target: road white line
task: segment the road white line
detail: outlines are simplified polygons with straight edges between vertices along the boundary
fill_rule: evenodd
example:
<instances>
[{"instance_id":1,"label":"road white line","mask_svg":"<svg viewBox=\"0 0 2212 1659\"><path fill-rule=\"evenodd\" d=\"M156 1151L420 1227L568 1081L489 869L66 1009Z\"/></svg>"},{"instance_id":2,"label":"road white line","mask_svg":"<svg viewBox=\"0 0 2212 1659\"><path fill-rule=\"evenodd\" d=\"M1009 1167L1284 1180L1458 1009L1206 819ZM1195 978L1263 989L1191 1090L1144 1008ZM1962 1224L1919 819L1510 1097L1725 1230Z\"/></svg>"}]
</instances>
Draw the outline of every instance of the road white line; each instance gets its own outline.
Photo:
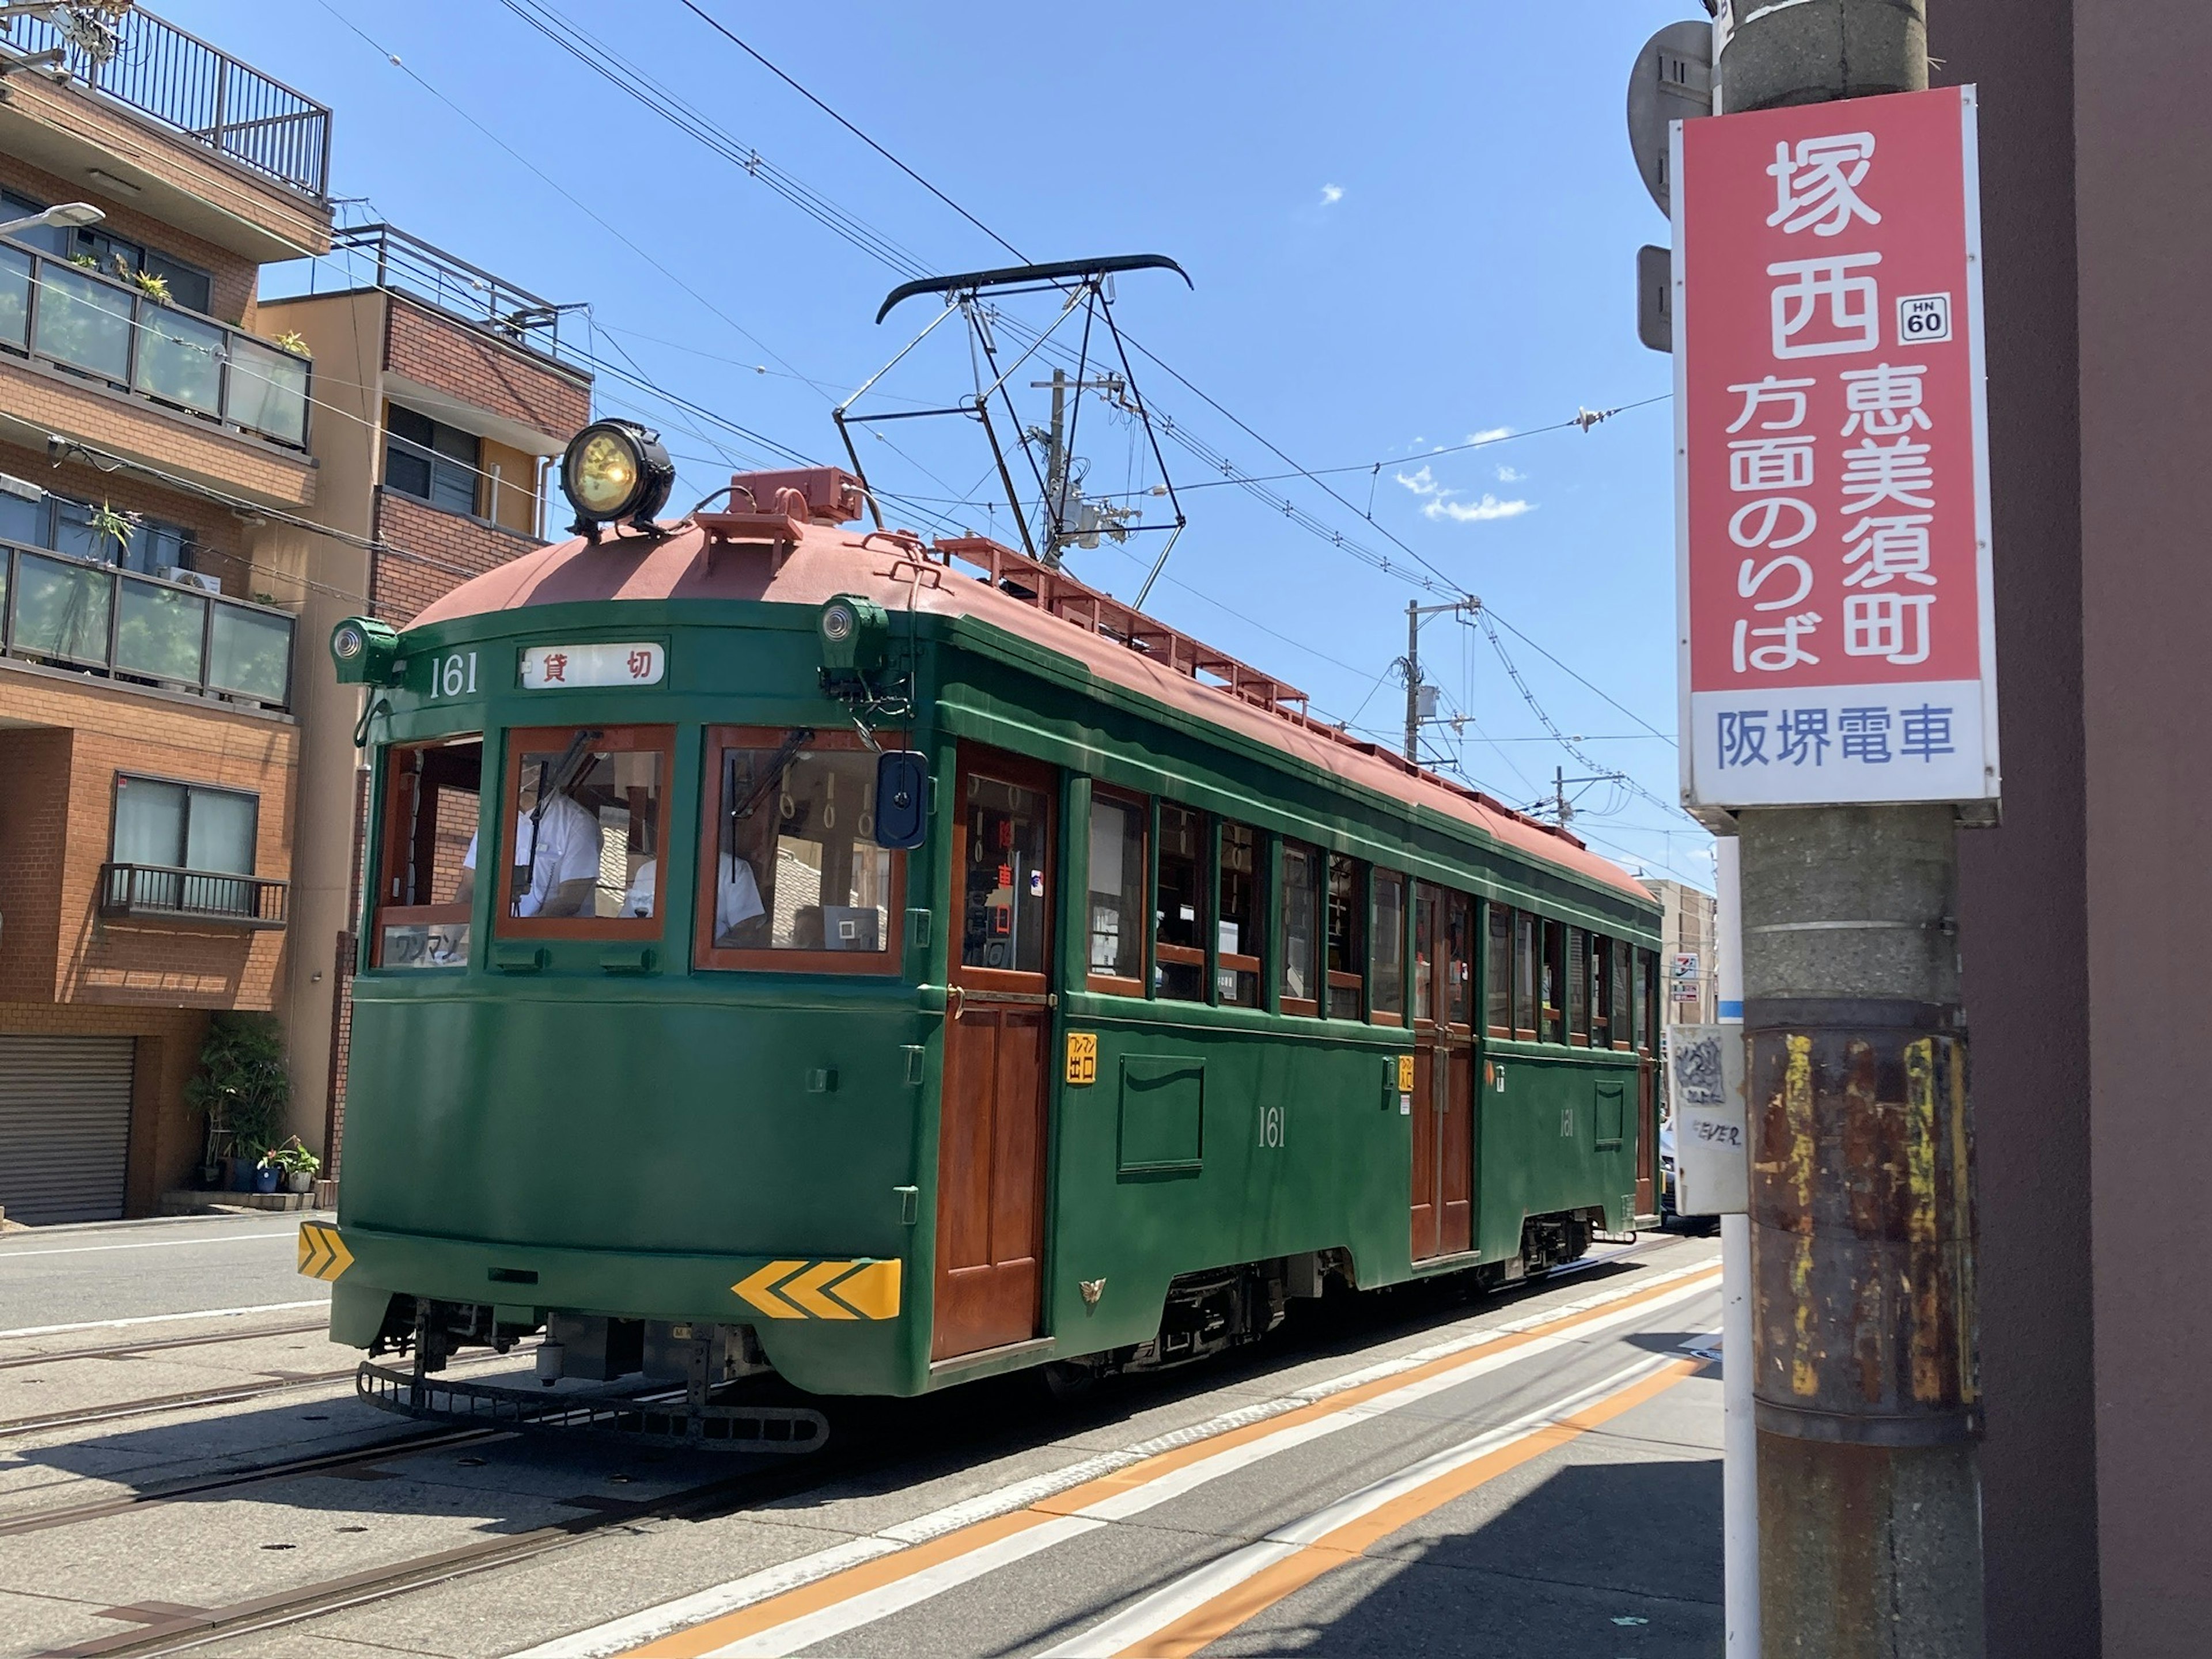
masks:
<instances>
[{"instance_id":1,"label":"road white line","mask_svg":"<svg viewBox=\"0 0 2212 1659\"><path fill-rule=\"evenodd\" d=\"M1638 1297L1632 1305L1424 1377L1328 1416L1295 1424L1160 1474L1141 1486L1098 1499L1073 1516L1060 1517L830 1607L753 1634L714 1652L787 1654L859 1626L977 1575L957 1576L894 1606L878 1601L945 1572L1042 1533L1059 1541L1060 1520L1078 1521L1083 1532L1133 1516L1284 1450L1431 1397L1480 1375L1642 1320L1677 1303L1716 1291L1710 1264L1702 1263L1471 1332L1145 1443L980 1495L898 1526L515 1653L510 1659L601 1659L798 1589L884 1555L1024 1508L1142 1461L1530 1330ZM803 1639L793 1633L821 1619L842 1620L866 1606L879 1609Z\"/></svg>"},{"instance_id":2,"label":"road white line","mask_svg":"<svg viewBox=\"0 0 2212 1659\"><path fill-rule=\"evenodd\" d=\"M1541 1429L1571 1417L1585 1407L1674 1363L1669 1356L1659 1356L1632 1364L1595 1384L1573 1391L1501 1427L1480 1434L1343 1497L1147 1595L1122 1613L1047 1650L1038 1659L1113 1659L1313 1542L1431 1481Z\"/></svg>"},{"instance_id":3,"label":"road white line","mask_svg":"<svg viewBox=\"0 0 2212 1659\"><path fill-rule=\"evenodd\" d=\"M285 1231L193 1239L172 1239L140 1243L43 1249L22 1249L0 1246L0 1264L28 1258L164 1248L202 1248L245 1242L275 1239L297 1239L297 1228Z\"/></svg>"},{"instance_id":4,"label":"road white line","mask_svg":"<svg viewBox=\"0 0 2212 1659\"><path fill-rule=\"evenodd\" d=\"M0 1340L95 1330L131 1328L154 1324L238 1317L262 1313L327 1307L328 1297L297 1301L222 1309L151 1315L118 1319L47 1325L0 1331Z\"/></svg>"}]
</instances>

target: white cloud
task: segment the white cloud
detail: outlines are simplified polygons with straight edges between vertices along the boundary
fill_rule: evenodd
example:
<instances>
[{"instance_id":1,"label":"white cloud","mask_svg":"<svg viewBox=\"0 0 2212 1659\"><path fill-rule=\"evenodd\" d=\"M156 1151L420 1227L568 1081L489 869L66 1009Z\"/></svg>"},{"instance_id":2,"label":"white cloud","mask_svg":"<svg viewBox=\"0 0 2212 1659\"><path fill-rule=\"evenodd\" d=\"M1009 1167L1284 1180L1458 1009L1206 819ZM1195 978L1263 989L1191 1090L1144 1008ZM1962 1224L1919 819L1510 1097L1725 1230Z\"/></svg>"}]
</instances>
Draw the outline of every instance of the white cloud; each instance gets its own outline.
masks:
<instances>
[{"instance_id":1,"label":"white cloud","mask_svg":"<svg viewBox=\"0 0 2212 1659\"><path fill-rule=\"evenodd\" d=\"M1492 443L1512 435L1514 429L1510 427L1498 427L1468 434L1465 442L1471 445Z\"/></svg>"},{"instance_id":2,"label":"white cloud","mask_svg":"<svg viewBox=\"0 0 2212 1659\"><path fill-rule=\"evenodd\" d=\"M1525 481L1526 475L1510 465L1501 465L1496 470L1496 477L1500 483L1510 483Z\"/></svg>"},{"instance_id":3,"label":"white cloud","mask_svg":"<svg viewBox=\"0 0 2212 1659\"><path fill-rule=\"evenodd\" d=\"M1464 501L1450 499L1449 492L1443 492L1427 502L1423 510L1425 516L1433 520L1449 519L1460 523L1480 522L1512 518L1534 510L1534 504L1521 499L1502 501L1487 492L1477 501Z\"/></svg>"},{"instance_id":4,"label":"white cloud","mask_svg":"<svg viewBox=\"0 0 2212 1659\"><path fill-rule=\"evenodd\" d=\"M1534 510L1534 504L1521 499L1501 500L1487 492L1474 501L1457 499L1462 493L1437 481L1429 466L1424 465L1410 474L1401 471L1394 472L1395 482L1424 501L1423 515L1433 520L1449 520L1461 523L1480 522L1512 518Z\"/></svg>"},{"instance_id":5,"label":"white cloud","mask_svg":"<svg viewBox=\"0 0 2212 1659\"><path fill-rule=\"evenodd\" d=\"M1325 207L1334 205L1343 198L1345 192L1342 187L1334 184L1326 183L1322 186L1320 205Z\"/></svg>"}]
</instances>

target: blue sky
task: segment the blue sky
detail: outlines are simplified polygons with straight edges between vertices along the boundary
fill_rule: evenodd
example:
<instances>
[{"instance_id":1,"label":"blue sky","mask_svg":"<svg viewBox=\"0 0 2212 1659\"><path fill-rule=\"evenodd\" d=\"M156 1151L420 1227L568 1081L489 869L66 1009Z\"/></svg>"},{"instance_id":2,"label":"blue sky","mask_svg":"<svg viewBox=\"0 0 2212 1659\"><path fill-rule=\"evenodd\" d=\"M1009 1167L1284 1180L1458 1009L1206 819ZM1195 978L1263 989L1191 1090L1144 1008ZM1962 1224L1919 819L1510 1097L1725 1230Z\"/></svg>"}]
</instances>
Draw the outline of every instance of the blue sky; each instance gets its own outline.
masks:
<instances>
[{"instance_id":1,"label":"blue sky","mask_svg":"<svg viewBox=\"0 0 2212 1659\"><path fill-rule=\"evenodd\" d=\"M1621 116L1627 67L1652 29L1703 10L1685 0L1554 0L1548 4L1041 7L985 0L953 9L817 1L804 8L699 3L1032 259L1157 250L1184 264L1194 290L1163 274L1121 280L1115 314L1132 335L1304 467L1383 465L1333 476L1349 508L1298 479L1270 486L1364 545L1409 564L1389 532L1650 726L1674 731L1671 420L1663 400L1583 430L1538 432L1423 462L1428 448L1666 395L1669 363L1633 337L1633 251L1667 234L1629 162ZM824 460L838 450L828 406L868 376L932 313L919 300L878 328L874 309L899 276L578 64L493 0L167 0L163 14L336 108L335 193L537 294L592 305L583 343L696 404ZM1234 488L1186 489L1190 524L1148 609L1310 691L1316 708L1389 738L1402 720L1403 690L1382 675L1403 650L1408 588ZM590 8L550 0L769 162L940 271L1005 263L1005 252L672 0ZM1588 769L1551 742L1481 634L1443 617L1423 634L1429 674L1477 724L1437 738L1475 781L1516 805ZM866 453L872 477L957 523L1013 538L977 505L990 457L972 425L909 422ZM1675 751L1510 632L1502 636L1538 701L1587 753L1671 801ZM1584 787L1576 829L1614 856L1711 884L1705 838L1689 820L1610 784ZM721 429L603 378L604 410L652 419L682 459L680 507L757 452ZM1284 465L1190 392L1139 360L1146 398L1249 474L1279 474ZM966 348L948 331L884 383L885 396L950 400L969 386ZM1090 410L1083 443L1095 489L1153 482L1127 428ZM1070 555L1076 574L1130 598L1158 538ZM622 230L641 254L586 217L540 173ZM1168 449L1178 487L1204 480L1197 461Z\"/></svg>"}]
</instances>

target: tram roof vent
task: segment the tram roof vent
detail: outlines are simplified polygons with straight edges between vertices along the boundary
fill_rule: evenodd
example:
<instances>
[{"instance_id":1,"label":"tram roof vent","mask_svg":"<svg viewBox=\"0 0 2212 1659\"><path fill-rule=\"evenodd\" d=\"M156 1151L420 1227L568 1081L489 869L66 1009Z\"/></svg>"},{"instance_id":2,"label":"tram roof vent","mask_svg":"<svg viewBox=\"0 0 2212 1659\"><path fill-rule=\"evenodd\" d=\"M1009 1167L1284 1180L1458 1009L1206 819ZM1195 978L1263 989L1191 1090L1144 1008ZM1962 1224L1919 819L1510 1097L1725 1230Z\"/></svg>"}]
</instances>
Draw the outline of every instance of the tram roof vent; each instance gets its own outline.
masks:
<instances>
[{"instance_id":1,"label":"tram roof vent","mask_svg":"<svg viewBox=\"0 0 2212 1659\"><path fill-rule=\"evenodd\" d=\"M744 472L733 475L731 486L732 505L764 514L780 512L815 524L838 525L856 521L860 516L864 502L863 485L855 476L834 466Z\"/></svg>"}]
</instances>

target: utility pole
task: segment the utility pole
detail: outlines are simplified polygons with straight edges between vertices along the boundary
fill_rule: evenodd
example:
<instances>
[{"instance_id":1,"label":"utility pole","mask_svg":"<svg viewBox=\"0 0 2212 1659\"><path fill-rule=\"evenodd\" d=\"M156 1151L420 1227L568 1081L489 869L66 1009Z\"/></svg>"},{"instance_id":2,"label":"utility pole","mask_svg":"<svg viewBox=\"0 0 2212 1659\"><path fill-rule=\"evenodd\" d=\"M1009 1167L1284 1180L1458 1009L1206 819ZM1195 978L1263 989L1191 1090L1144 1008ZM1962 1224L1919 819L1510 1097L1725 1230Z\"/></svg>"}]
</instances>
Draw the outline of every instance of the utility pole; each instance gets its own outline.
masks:
<instances>
[{"instance_id":1,"label":"utility pole","mask_svg":"<svg viewBox=\"0 0 2212 1659\"><path fill-rule=\"evenodd\" d=\"M1407 607L1408 648L1405 661L1406 697L1404 752L1407 761L1416 765L1419 764L1419 739L1420 721L1419 695L1421 682L1419 656L1419 636L1422 611L1417 601L1409 601Z\"/></svg>"},{"instance_id":2,"label":"utility pole","mask_svg":"<svg viewBox=\"0 0 2212 1659\"><path fill-rule=\"evenodd\" d=\"M1750 1183L1762 1646L1769 1659L1979 1659L1984 1650L1975 1382L1972 1206L1955 916L1957 809L1949 805L1742 808L1739 816L1744 1006L1753 1149ZM1922 89L1928 86L1925 0L1816 0L1747 9L1741 2L1719 65L1725 114ZM1885 1379L1911 1379L1901 1399Z\"/></svg>"},{"instance_id":3,"label":"utility pole","mask_svg":"<svg viewBox=\"0 0 2212 1659\"><path fill-rule=\"evenodd\" d=\"M1555 782L1554 802L1558 824L1562 829L1565 828L1572 817L1572 808L1565 793L1565 786L1563 766L1555 767Z\"/></svg>"}]
</instances>

